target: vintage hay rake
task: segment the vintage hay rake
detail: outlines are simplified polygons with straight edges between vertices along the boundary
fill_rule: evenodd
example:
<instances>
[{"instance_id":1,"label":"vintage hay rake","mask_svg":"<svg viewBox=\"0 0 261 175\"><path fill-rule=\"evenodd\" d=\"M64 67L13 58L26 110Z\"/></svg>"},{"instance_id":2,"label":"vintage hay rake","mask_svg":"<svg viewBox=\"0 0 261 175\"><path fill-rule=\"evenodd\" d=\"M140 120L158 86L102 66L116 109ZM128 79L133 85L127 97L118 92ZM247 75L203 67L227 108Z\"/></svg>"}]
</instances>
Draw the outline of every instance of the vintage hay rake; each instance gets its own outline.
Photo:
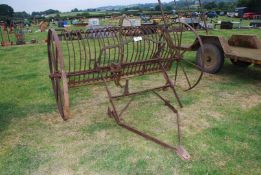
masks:
<instances>
[{"instance_id":1,"label":"vintage hay rake","mask_svg":"<svg viewBox=\"0 0 261 175\"><path fill-rule=\"evenodd\" d=\"M141 136L165 147L176 151L177 154L184 159L188 160L190 157L186 150L181 145L181 139L178 110L166 99L159 94L156 90L170 88L175 96L180 107L182 107L181 103L175 88L179 70L184 74L188 86L183 90L189 90L195 87L199 82L202 76L201 68L184 58L184 53L191 48L181 46L183 32L190 31L194 33L199 43L202 44L201 40L193 28L186 24L180 23L168 23L163 12L164 25L136 27L111 27L99 29L93 29L85 31L78 31L64 32L58 36L54 30L50 29L48 33L48 52L50 72L50 76L59 112L62 118L66 121L69 117L69 99L68 88L98 83L104 83L110 103L110 107L108 107L108 115L114 118L117 124ZM122 114L130 105L131 101L120 111L115 104L115 99L128 96L137 95L145 92L152 92L164 102L166 106L176 114L177 119L178 143L177 147L170 145L135 128L130 126L123 121ZM136 76L141 76L153 73L161 73L167 84L137 92L129 92L129 78ZM185 67L180 65L183 61L190 66L199 70L199 76L192 82L186 72ZM107 81L114 81L116 85L124 89L124 93L120 95L113 95L108 85ZM173 82L167 72L171 67L176 62L174 80ZM123 86L120 81L125 80L126 82ZM124 16L119 24L121 24L126 16Z\"/></svg>"}]
</instances>

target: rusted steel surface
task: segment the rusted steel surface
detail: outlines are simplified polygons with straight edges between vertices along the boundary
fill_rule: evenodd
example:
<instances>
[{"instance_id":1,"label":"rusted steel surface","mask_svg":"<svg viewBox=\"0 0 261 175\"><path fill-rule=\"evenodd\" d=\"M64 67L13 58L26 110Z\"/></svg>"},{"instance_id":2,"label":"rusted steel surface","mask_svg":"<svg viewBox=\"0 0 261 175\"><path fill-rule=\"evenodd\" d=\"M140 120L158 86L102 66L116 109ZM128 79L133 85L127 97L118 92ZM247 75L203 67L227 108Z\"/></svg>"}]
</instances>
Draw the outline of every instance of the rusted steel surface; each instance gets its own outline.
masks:
<instances>
[{"instance_id":1,"label":"rusted steel surface","mask_svg":"<svg viewBox=\"0 0 261 175\"><path fill-rule=\"evenodd\" d=\"M256 49L261 49L261 41L256 37L258 36L252 35L232 35L228 41L228 44L231 46L240 47Z\"/></svg>"},{"instance_id":2,"label":"rusted steel surface","mask_svg":"<svg viewBox=\"0 0 261 175\"><path fill-rule=\"evenodd\" d=\"M165 17L163 10L162 15L164 21L164 25L153 25L137 27L123 27L122 23L126 16L121 19L119 27L110 27L94 29L89 29L86 31L64 31L58 36L54 30L50 29L48 33L48 53L50 72L49 76L52 82L55 97L59 111L63 119L68 120L70 111L68 88L97 83L103 83L109 98L110 106L108 109L108 115L113 118L120 126L133 132L164 147L174 150L183 159L187 160L191 157L181 145L180 117L177 109L166 99L161 96L156 90L164 90L167 88L171 89L180 107L183 107L176 91L176 82L179 72L183 73L187 86L184 90L190 90L198 84L203 74L201 68L192 62L184 58L184 54L191 48L182 46L182 36L184 32L193 32L199 44L202 44L201 39L193 28L187 24L179 23L169 23ZM177 119L178 145L177 147L172 146L133 127L125 123L122 117L123 113L127 110L132 100L120 111L113 100L128 96L138 95L146 92L152 92L163 101L166 106L173 112ZM166 83L160 86L132 93L129 89L129 79L134 76L141 76L152 73L160 73ZM199 76L192 82L182 63L182 62L199 71ZM108 85L108 81L114 81L115 85L124 89L123 95L113 95ZM174 82L167 73L174 63L176 65L175 69ZM127 80L123 86L121 80Z\"/></svg>"},{"instance_id":3,"label":"rusted steel surface","mask_svg":"<svg viewBox=\"0 0 261 175\"><path fill-rule=\"evenodd\" d=\"M220 42L222 46L222 47L226 49L223 49L225 57L227 57L234 61L235 62L241 61L255 64L260 65L261 63L261 41L257 36L253 35L232 35L227 42L223 37L219 37ZM222 40L225 42L221 42Z\"/></svg>"},{"instance_id":4,"label":"rusted steel surface","mask_svg":"<svg viewBox=\"0 0 261 175\"><path fill-rule=\"evenodd\" d=\"M64 53L66 65L65 70L66 70L69 82L69 86L78 86L87 84L91 84L95 82L103 82L100 71L102 70L103 76L106 80L114 80L119 77L123 78L132 75L141 75L145 73L159 71L159 62L163 63L165 67L169 70L174 60L174 54L171 54L171 49L167 47L162 35L163 34L151 34L151 32L158 29L155 27L148 26L144 27L138 27L134 28L128 27L114 27L83 31L64 32L61 37L63 42L66 43L66 50Z\"/></svg>"},{"instance_id":5,"label":"rusted steel surface","mask_svg":"<svg viewBox=\"0 0 261 175\"><path fill-rule=\"evenodd\" d=\"M12 36L14 32L14 27L12 26L8 27L5 23L0 22L0 30L1 46L3 47L10 46L14 45L14 41L11 40L13 39Z\"/></svg>"},{"instance_id":6,"label":"rusted steel surface","mask_svg":"<svg viewBox=\"0 0 261 175\"><path fill-rule=\"evenodd\" d=\"M261 64L261 49L255 49L239 47L235 47L231 46L231 48L230 46L231 52L225 54L225 56L236 61L239 60L239 61L243 61L255 64Z\"/></svg>"},{"instance_id":7,"label":"rusted steel surface","mask_svg":"<svg viewBox=\"0 0 261 175\"><path fill-rule=\"evenodd\" d=\"M54 93L56 102L57 102L57 107L61 116L64 120L67 120L69 116L69 99L68 88L67 77L66 73L64 69L64 59L63 54L61 48L61 43L59 40L58 36L53 34L50 29L48 33L48 39L47 43L48 47L48 58L50 73L50 80L51 78Z\"/></svg>"}]
</instances>

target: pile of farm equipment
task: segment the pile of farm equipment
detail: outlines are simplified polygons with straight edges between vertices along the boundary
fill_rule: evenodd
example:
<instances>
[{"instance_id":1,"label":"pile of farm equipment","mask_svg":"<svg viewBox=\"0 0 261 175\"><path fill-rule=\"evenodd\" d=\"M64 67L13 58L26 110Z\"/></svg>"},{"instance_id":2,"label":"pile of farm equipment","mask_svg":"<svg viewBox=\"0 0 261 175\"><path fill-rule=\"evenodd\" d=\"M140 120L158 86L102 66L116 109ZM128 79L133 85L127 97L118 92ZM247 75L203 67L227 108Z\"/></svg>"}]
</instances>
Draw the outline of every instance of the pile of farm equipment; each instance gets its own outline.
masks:
<instances>
[{"instance_id":1,"label":"pile of farm equipment","mask_svg":"<svg viewBox=\"0 0 261 175\"><path fill-rule=\"evenodd\" d=\"M0 27L1 45L2 47L6 47L16 45L21 45L25 44L25 35L24 28L23 24L17 24L15 25L13 24L9 26L5 23L0 23Z\"/></svg>"}]
</instances>

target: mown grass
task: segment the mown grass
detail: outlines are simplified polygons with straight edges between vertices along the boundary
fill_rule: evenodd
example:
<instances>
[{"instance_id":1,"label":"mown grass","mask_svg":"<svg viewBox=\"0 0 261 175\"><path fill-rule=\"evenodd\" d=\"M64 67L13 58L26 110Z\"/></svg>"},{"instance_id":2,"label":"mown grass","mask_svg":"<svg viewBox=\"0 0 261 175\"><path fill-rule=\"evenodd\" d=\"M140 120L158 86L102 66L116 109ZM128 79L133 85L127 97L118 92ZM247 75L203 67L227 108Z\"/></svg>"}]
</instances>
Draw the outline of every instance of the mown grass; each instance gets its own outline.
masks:
<instances>
[{"instance_id":1,"label":"mown grass","mask_svg":"<svg viewBox=\"0 0 261 175\"><path fill-rule=\"evenodd\" d=\"M260 149L261 145L260 135L261 129L261 96L260 92L261 84L261 69L252 66L247 69L235 68L228 60L220 73L216 75L205 75L197 88L188 92L183 92L178 88L178 92L185 107L180 109L183 135L183 144L192 156L191 161L185 162L180 159L172 152L143 139L116 125L114 121L106 116L108 101L103 85L96 85L70 90L70 98L72 103L71 112L72 119L67 122L63 122L57 113L51 85L48 76L47 47L43 44L36 45L18 46L4 48L0 48L0 138L0 174L150 174L257 174L261 173L260 163L261 159ZM128 123L163 139L170 143L177 144L175 116L152 94L149 93L135 98L124 118ZM159 74L144 77L140 77L130 82L130 87L147 87L154 86L163 79ZM261 30L224 30L220 31L210 31L214 35L221 35L227 37L234 33L249 34L256 34L261 39ZM175 101L170 90L162 93L165 97L170 97L171 101L176 105ZM32 37L43 37L46 33L33 33ZM129 99L125 99L116 103L121 104ZM170 71L170 75L174 75L174 68ZM192 59L195 54L187 54ZM188 36L187 41L192 40Z\"/></svg>"}]
</instances>

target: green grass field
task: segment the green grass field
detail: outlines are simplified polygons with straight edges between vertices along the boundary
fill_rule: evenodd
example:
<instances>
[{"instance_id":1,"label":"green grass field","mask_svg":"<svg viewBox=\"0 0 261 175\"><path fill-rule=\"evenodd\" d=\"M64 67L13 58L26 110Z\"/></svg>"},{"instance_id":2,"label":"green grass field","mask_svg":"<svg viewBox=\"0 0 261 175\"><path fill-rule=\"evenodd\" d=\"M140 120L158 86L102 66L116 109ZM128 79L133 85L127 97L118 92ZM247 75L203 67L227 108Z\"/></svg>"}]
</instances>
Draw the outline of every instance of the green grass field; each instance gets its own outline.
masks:
<instances>
[{"instance_id":1,"label":"green grass field","mask_svg":"<svg viewBox=\"0 0 261 175\"><path fill-rule=\"evenodd\" d=\"M140 137L118 126L106 113L109 102L103 84L89 86L70 90L71 110L72 119L66 122L62 121L57 112L49 75L47 56L47 46L39 41L40 44L0 48L0 171L0 175L27 174L160 174L203 174L256 175L261 174L261 155L260 151L261 145L261 92L261 72L260 68L252 66L247 69L238 68L234 66L227 59L224 67L220 73L216 75L205 74L200 84L193 91L185 92L178 88L178 92L184 105L183 109L178 108L181 114L183 145L191 155L191 161L183 161L174 153ZM176 121L174 115L152 94L147 94L136 97L125 117L126 121L140 129L171 143L176 144ZM131 87L152 87L162 80L161 75L151 75L138 78L130 82ZM261 39L261 30L214 30L210 34L228 37L232 34L255 34ZM46 39L47 33L35 33L27 35L27 40L34 38L41 40ZM176 105L175 101L170 90L160 93L169 98ZM191 41L195 38L187 37L185 41ZM187 55L193 59L195 52ZM168 73L173 76L174 68ZM118 103L127 102L122 100Z\"/></svg>"}]
</instances>

